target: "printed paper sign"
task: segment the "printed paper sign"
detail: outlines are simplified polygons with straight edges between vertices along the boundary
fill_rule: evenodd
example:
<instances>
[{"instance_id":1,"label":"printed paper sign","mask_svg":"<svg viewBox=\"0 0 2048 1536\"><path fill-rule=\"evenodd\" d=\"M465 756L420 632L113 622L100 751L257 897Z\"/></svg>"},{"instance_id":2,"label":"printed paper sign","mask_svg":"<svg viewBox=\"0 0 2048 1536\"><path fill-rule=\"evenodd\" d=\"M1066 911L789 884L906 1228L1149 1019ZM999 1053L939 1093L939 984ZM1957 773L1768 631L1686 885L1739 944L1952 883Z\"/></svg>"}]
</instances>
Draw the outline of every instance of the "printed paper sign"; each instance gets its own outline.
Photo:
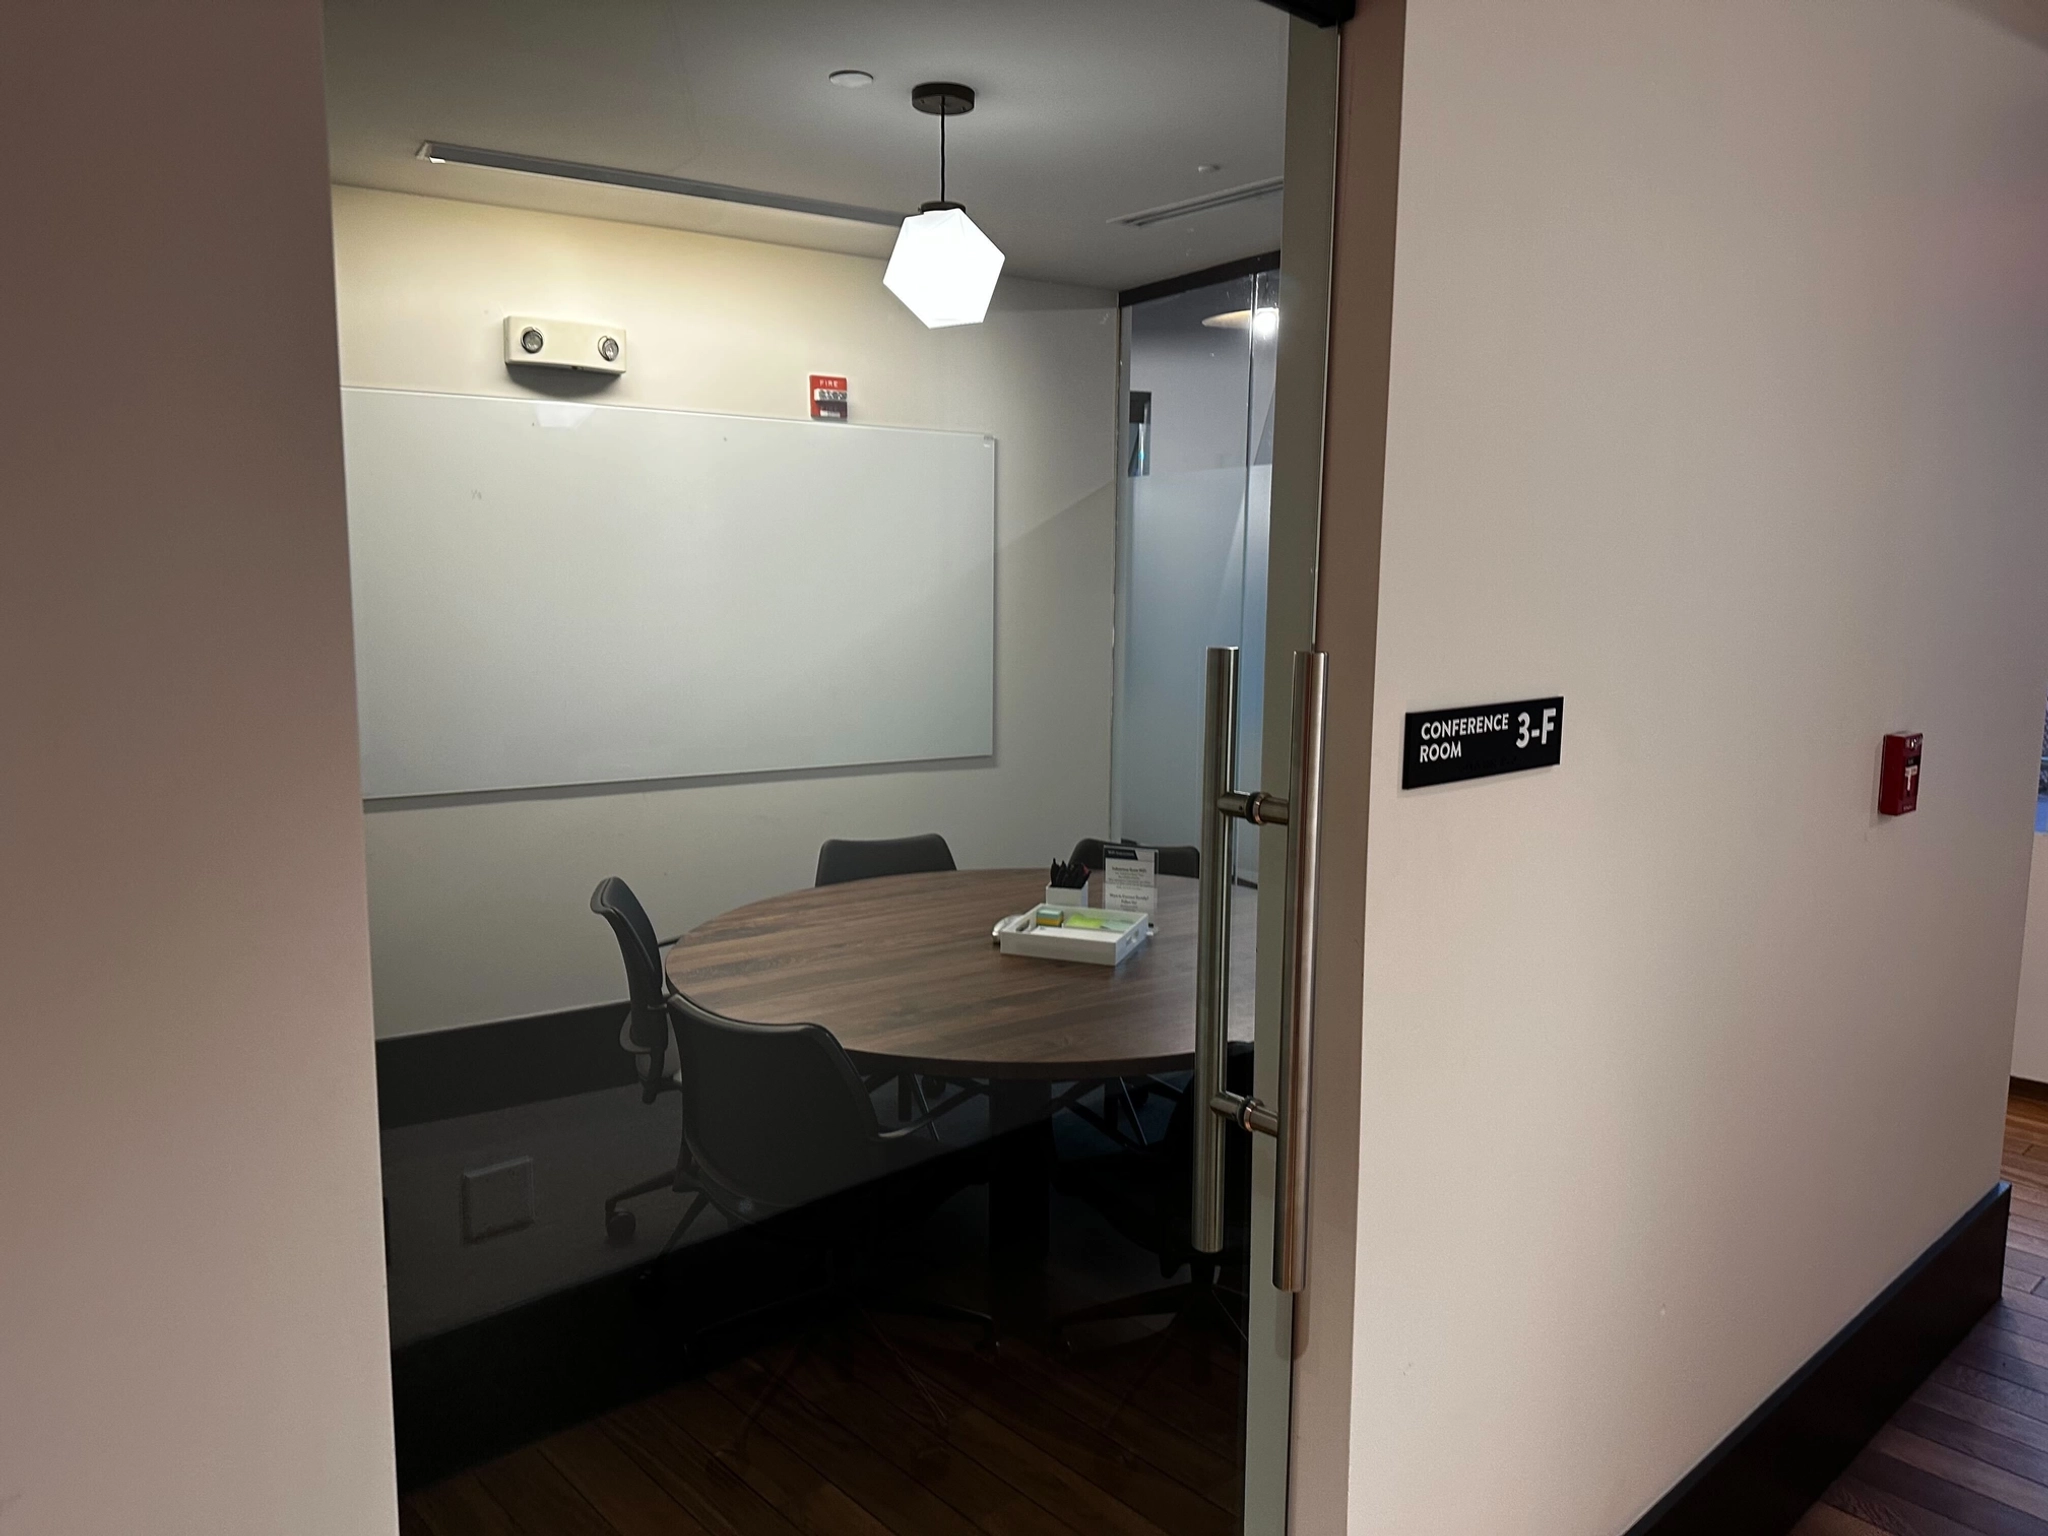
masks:
<instances>
[{"instance_id":1,"label":"printed paper sign","mask_svg":"<svg viewBox=\"0 0 2048 1536\"><path fill-rule=\"evenodd\" d=\"M1156 909L1156 851L1152 849L1108 845L1103 848L1104 863L1103 905L1107 910L1152 914Z\"/></svg>"}]
</instances>

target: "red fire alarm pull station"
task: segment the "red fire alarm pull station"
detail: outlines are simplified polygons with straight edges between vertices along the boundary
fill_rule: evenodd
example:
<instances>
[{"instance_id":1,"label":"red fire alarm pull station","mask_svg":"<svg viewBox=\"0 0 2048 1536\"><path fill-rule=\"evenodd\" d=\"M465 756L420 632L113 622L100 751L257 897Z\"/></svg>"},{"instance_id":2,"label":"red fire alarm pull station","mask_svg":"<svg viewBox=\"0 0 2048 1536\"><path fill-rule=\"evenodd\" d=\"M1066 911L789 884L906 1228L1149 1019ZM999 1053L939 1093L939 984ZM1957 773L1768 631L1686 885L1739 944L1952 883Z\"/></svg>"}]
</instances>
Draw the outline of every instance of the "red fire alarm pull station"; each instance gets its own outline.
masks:
<instances>
[{"instance_id":1,"label":"red fire alarm pull station","mask_svg":"<svg viewBox=\"0 0 2048 1536\"><path fill-rule=\"evenodd\" d=\"M848 417L848 380L840 376L810 375L809 379L811 403L811 417L816 420L846 421Z\"/></svg>"},{"instance_id":2,"label":"red fire alarm pull station","mask_svg":"<svg viewBox=\"0 0 2048 1536\"><path fill-rule=\"evenodd\" d=\"M1911 813L1916 809L1921 766L1923 737L1920 733L1895 733L1884 736L1879 795L1880 814L1895 816Z\"/></svg>"}]
</instances>

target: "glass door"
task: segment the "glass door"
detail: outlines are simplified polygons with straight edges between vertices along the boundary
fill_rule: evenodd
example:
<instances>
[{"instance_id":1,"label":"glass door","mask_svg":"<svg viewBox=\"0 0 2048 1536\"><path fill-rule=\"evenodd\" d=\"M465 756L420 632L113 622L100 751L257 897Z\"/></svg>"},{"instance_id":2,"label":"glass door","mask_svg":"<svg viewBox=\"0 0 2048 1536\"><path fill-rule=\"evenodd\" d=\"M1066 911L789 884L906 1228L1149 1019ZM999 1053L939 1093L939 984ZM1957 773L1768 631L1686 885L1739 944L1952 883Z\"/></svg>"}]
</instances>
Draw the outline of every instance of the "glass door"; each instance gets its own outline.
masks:
<instances>
[{"instance_id":1,"label":"glass door","mask_svg":"<svg viewBox=\"0 0 2048 1536\"><path fill-rule=\"evenodd\" d=\"M1292 1272L1273 1261L1291 1209L1273 1136L1306 1101L1286 978L1299 973L1313 858L1294 673L1312 633L1327 189L1333 38L1254 0L958 7L637 0L591 9L330 0L327 57L402 1521L418 1532L1265 1532L1285 1529Z\"/></svg>"},{"instance_id":2,"label":"glass door","mask_svg":"<svg viewBox=\"0 0 2048 1536\"><path fill-rule=\"evenodd\" d=\"M1204 653L1213 644L1240 649L1242 685L1237 776L1256 777L1261 759L1268 541L1272 479L1274 366L1278 339L1278 252L1267 268L1129 304L1123 312L1127 420L1131 427L1120 510L1118 655L1111 819L1119 835L1154 844L1198 841ZM1238 878L1256 886L1256 849L1248 842L1239 856Z\"/></svg>"}]
</instances>

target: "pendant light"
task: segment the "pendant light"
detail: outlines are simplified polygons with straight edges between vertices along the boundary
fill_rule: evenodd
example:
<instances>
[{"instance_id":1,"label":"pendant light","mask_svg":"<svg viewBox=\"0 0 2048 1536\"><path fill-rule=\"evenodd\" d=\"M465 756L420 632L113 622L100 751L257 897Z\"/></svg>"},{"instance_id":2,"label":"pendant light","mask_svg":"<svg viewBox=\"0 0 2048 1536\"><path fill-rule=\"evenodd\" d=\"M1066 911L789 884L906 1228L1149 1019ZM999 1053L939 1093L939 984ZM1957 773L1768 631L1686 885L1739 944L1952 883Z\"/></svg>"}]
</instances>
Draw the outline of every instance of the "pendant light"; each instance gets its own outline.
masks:
<instances>
[{"instance_id":1,"label":"pendant light","mask_svg":"<svg viewBox=\"0 0 2048 1536\"><path fill-rule=\"evenodd\" d=\"M912 92L912 105L919 111L940 117L940 196L904 220L883 278L884 285L930 329L983 322L1005 256L969 218L962 205L946 198L946 119L967 113L975 106L975 91L957 83L938 82L919 85Z\"/></svg>"}]
</instances>

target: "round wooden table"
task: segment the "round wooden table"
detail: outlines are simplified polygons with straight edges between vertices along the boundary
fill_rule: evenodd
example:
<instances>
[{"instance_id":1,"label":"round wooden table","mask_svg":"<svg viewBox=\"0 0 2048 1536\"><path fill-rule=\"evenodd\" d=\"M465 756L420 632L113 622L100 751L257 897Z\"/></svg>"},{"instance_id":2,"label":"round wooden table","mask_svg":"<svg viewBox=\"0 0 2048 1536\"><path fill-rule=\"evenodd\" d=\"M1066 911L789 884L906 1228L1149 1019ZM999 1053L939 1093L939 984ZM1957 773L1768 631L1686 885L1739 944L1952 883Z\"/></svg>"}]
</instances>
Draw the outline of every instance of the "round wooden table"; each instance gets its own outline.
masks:
<instances>
[{"instance_id":1,"label":"round wooden table","mask_svg":"<svg viewBox=\"0 0 2048 1536\"><path fill-rule=\"evenodd\" d=\"M820 1023L857 1057L936 1075L1048 1083L1186 1069L1193 1061L1198 882L1161 875L1154 933L1140 951L1117 968L1001 955L989 935L996 921L1039 904L1045 891L1043 870L971 870L886 877L794 891L729 911L688 932L670 951L666 969L675 988L711 1010L749 1023ZM1251 1039L1257 893L1241 887L1234 890L1231 1038Z\"/></svg>"},{"instance_id":2,"label":"round wooden table","mask_svg":"<svg viewBox=\"0 0 2048 1536\"><path fill-rule=\"evenodd\" d=\"M1005 1330L1042 1320L1043 1298L1034 1291L1049 1247L1053 1084L1187 1069L1193 1061L1198 882L1161 875L1153 936L1118 968L1001 955L989 932L999 920L1043 901L1044 870L962 870L887 877L790 892L726 912L686 934L671 950L666 969L674 988L715 1012L750 1023L820 1023L862 1064L988 1082L994 1159L990 1179L990 1239L996 1283L991 1308ZM1257 893L1240 887L1233 890L1231 1038L1252 1039ZM1099 901L1101 876L1090 887Z\"/></svg>"}]
</instances>

